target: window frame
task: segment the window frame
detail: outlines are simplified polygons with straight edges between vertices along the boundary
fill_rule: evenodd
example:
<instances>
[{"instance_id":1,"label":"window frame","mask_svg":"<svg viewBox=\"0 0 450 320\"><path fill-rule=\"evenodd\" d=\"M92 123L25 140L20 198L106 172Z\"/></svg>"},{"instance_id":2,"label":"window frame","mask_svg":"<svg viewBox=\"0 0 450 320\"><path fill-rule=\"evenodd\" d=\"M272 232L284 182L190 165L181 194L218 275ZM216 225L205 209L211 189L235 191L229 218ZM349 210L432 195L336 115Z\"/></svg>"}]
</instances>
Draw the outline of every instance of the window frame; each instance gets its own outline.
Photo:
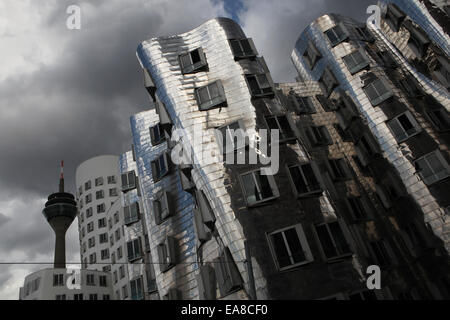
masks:
<instances>
[{"instance_id":1,"label":"window frame","mask_svg":"<svg viewBox=\"0 0 450 320\"><path fill-rule=\"evenodd\" d=\"M236 60L252 58L256 57L258 54L257 50L252 39L253 38L234 38L232 39L228 39L229 45L235 59ZM246 53L243 49L242 43L240 43L244 40L248 41L248 44L253 52L245 54ZM237 53L232 45L232 41L236 41L239 45L242 54Z\"/></svg>"},{"instance_id":2,"label":"window frame","mask_svg":"<svg viewBox=\"0 0 450 320\"><path fill-rule=\"evenodd\" d=\"M349 33L346 27L343 23L338 23L333 27L325 31L324 32L332 48L333 47L334 47L345 41L349 38ZM329 32L330 34L332 31L333 35L336 39L335 41L330 40ZM342 35L341 37L338 37L338 33L336 32L337 28L341 29Z\"/></svg>"},{"instance_id":3,"label":"window frame","mask_svg":"<svg viewBox=\"0 0 450 320\"><path fill-rule=\"evenodd\" d=\"M450 176L450 166L445 158L441 153L440 149L437 149L424 155L414 160L414 164L418 169L418 161L426 161L429 168L433 174L427 177L424 177L421 172L423 170L416 169L418 174L423 182L427 185L431 185L447 178ZM442 172L445 172L443 176L439 176L440 172L436 173L432 166L427 158L431 156L435 155L444 169ZM434 179L430 179L430 177L433 178Z\"/></svg>"},{"instance_id":4,"label":"window frame","mask_svg":"<svg viewBox=\"0 0 450 320\"><path fill-rule=\"evenodd\" d=\"M198 87L194 89L194 95L197 102L198 107L198 111L207 111L212 110L218 108L227 107L226 103L227 101L224 88L221 80L217 78L217 80L209 82L209 83L203 86ZM213 84L217 86L218 96L211 98L210 88ZM199 91L206 89L209 99L205 101L202 101L200 96Z\"/></svg>"},{"instance_id":5,"label":"window frame","mask_svg":"<svg viewBox=\"0 0 450 320\"><path fill-rule=\"evenodd\" d=\"M122 192L126 192L130 190L135 189L137 186L137 178L134 170L131 170L121 174L121 188ZM124 183L124 178L125 176L126 184L124 184ZM133 177L133 179L130 179L130 177ZM129 181L132 180L132 183Z\"/></svg>"},{"instance_id":6,"label":"window frame","mask_svg":"<svg viewBox=\"0 0 450 320\"><path fill-rule=\"evenodd\" d=\"M241 189L245 198L245 202L247 207L253 207L265 204L265 203L275 199L280 196L279 191L277 186L273 175L266 175L268 182L272 192L272 196L259 200L250 203L248 202L247 191L243 180L243 176L246 175L251 174L256 187L259 194L261 194L261 188L258 184L255 174L257 172L261 173L262 168L259 168L248 171L239 174L239 180L241 185Z\"/></svg>"},{"instance_id":7,"label":"window frame","mask_svg":"<svg viewBox=\"0 0 450 320\"><path fill-rule=\"evenodd\" d=\"M153 160L151 162L152 175L153 177L154 182L155 182L159 181L170 173L170 164L168 158L168 153L165 151ZM160 168L161 156L166 169L165 172L161 173ZM156 164L156 163L158 163L158 169Z\"/></svg>"},{"instance_id":8,"label":"window frame","mask_svg":"<svg viewBox=\"0 0 450 320\"><path fill-rule=\"evenodd\" d=\"M354 252L354 247L353 240L347 227L345 223L342 219L339 219L331 221L327 221L316 224L313 225L313 230L321 255L324 260L328 262L338 260L352 256ZM327 233L330 238L332 242L333 247L336 251L337 255L329 257L326 256L323 245L322 241L316 228L321 226L326 226ZM336 244L336 240L333 238L335 237L331 230L329 225L333 223L337 223L347 243L348 248L349 252L340 253Z\"/></svg>"},{"instance_id":9,"label":"window frame","mask_svg":"<svg viewBox=\"0 0 450 320\"><path fill-rule=\"evenodd\" d=\"M293 191L296 198L300 198L309 197L313 195L321 195L323 191L321 184L314 168L315 166L310 161L309 163L287 164L286 168L291 185ZM316 180L318 189L312 189L307 192L303 193L299 193L296 186L293 178L290 169L294 167L299 167L300 174L303 180L303 184L308 188L310 186L314 187L316 185L310 183L306 178L303 167L307 165L309 165L314 176Z\"/></svg>"},{"instance_id":10,"label":"window frame","mask_svg":"<svg viewBox=\"0 0 450 320\"><path fill-rule=\"evenodd\" d=\"M272 114L264 116L264 119L266 127L269 131L271 137L271 129L275 129L279 130L279 138L278 142L280 143L287 142L293 140L297 140L297 137L293 128L292 122L290 117L289 114ZM286 131L281 127L279 119L281 116L285 118L289 126L289 128L291 135L287 135L289 132L284 133ZM277 128L270 128L269 123L266 119L271 118L275 119L276 125L277 123ZM287 136L283 138L281 138L281 134L286 134Z\"/></svg>"},{"instance_id":11,"label":"window frame","mask_svg":"<svg viewBox=\"0 0 450 320\"><path fill-rule=\"evenodd\" d=\"M201 71L203 71L208 68L208 65L205 53L204 54L203 48L200 47L193 50L186 52L182 54L178 55L178 59L180 67L181 72L183 75L188 74L195 73ZM192 54L197 51L200 60L194 64ZM188 56L190 61L190 65L184 65L183 58L184 56Z\"/></svg>"},{"instance_id":12,"label":"window frame","mask_svg":"<svg viewBox=\"0 0 450 320\"><path fill-rule=\"evenodd\" d=\"M380 77L378 78L376 77L371 79L371 80L368 84L364 83L363 90L371 104L375 107L384 102L390 98L394 95L393 92L392 87L385 77ZM386 91L380 94L380 93L375 85L378 82L382 84ZM367 91L370 87L377 95L377 97L372 99L369 95Z\"/></svg>"},{"instance_id":13,"label":"window frame","mask_svg":"<svg viewBox=\"0 0 450 320\"><path fill-rule=\"evenodd\" d=\"M280 272L286 271L311 263L314 259L307 239L301 222L297 224L293 225L270 232L266 232L266 236L272 256L276 269ZM280 267L276 252L275 251L275 247L272 241L272 235L283 232L283 236L284 244L287 250L292 263L292 255L291 250L288 245L284 232L291 229L295 229L296 233L304 254L305 260L301 262L293 263L289 265L284 267Z\"/></svg>"},{"instance_id":14,"label":"window frame","mask_svg":"<svg viewBox=\"0 0 450 320\"><path fill-rule=\"evenodd\" d=\"M259 73L245 74L245 79L250 93L253 98L262 98L270 96L272 96L275 94L273 81L269 72L263 72ZM258 84L258 88L259 92L254 92L251 87L249 78L250 78L253 77L256 81L257 86ZM260 77L266 77L265 81L267 82L267 86L262 86L261 84ZM262 92L265 90L267 90L267 92ZM270 89L270 91L269 91L266 89Z\"/></svg>"},{"instance_id":15,"label":"window frame","mask_svg":"<svg viewBox=\"0 0 450 320\"><path fill-rule=\"evenodd\" d=\"M152 147L160 144L166 140L165 133L162 126L160 122L159 122L153 126L152 125L149 129L151 140ZM156 138L155 130L156 130L157 128L158 132L159 139Z\"/></svg>"},{"instance_id":16,"label":"window frame","mask_svg":"<svg viewBox=\"0 0 450 320\"><path fill-rule=\"evenodd\" d=\"M342 57L342 59L347 68L351 75L353 75L362 70L368 67L370 67L370 61L368 57L363 48L360 48ZM363 61L359 63L355 63L357 62L357 60L354 56L358 54L359 54ZM351 59L353 61L348 61Z\"/></svg>"},{"instance_id":17,"label":"window frame","mask_svg":"<svg viewBox=\"0 0 450 320\"><path fill-rule=\"evenodd\" d=\"M400 143L418 134L422 131L422 128L409 110L406 111L398 115L387 121L386 122L387 125L397 142ZM402 124L398 119L403 116L406 116L407 119L410 123L414 130L414 132L410 133L407 132L404 128ZM397 127L396 128L401 130L401 136L397 134L395 130L391 124L395 123Z\"/></svg>"}]
</instances>

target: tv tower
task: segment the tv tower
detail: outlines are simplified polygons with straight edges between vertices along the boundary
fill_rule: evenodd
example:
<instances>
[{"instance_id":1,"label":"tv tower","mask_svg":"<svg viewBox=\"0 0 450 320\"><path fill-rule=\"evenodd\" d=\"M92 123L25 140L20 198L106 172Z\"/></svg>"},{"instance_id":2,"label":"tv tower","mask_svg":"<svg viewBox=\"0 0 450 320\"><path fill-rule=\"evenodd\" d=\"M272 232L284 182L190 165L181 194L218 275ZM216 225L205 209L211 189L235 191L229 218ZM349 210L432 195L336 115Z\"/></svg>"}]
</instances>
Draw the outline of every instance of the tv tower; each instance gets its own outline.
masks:
<instances>
[{"instance_id":1,"label":"tv tower","mask_svg":"<svg viewBox=\"0 0 450 320\"><path fill-rule=\"evenodd\" d=\"M45 203L45 207L42 212L55 233L54 268L66 268L65 243L65 234L77 214L77 207L75 197L71 194L64 191L64 175L63 171L64 163L65 162L61 161L61 169L59 185L59 191L48 196L48 201Z\"/></svg>"}]
</instances>

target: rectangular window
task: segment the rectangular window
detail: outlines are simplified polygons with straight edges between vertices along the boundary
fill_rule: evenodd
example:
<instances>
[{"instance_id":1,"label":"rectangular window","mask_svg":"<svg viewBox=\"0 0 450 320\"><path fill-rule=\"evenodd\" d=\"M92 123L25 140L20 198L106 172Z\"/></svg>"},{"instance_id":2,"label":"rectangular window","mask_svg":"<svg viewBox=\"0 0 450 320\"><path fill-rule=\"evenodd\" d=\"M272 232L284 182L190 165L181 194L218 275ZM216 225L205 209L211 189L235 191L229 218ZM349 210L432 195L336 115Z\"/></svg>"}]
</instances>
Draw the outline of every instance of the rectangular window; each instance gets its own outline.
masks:
<instances>
[{"instance_id":1,"label":"rectangular window","mask_svg":"<svg viewBox=\"0 0 450 320\"><path fill-rule=\"evenodd\" d=\"M161 123L159 123L154 126L150 127L150 134L152 146L155 146L165 141L165 136Z\"/></svg>"},{"instance_id":2,"label":"rectangular window","mask_svg":"<svg viewBox=\"0 0 450 320\"><path fill-rule=\"evenodd\" d=\"M326 127L324 126L313 126L308 128L307 127L306 134L308 138L308 139L313 147L316 146L320 146L332 144L332 140Z\"/></svg>"},{"instance_id":3,"label":"rectangular window","mask_svg":"<svg viewBox=\"0 0 450 320\"><path fill-rule=\"evenodd\" d=\"M137 202L135 202L130 205L124 207L124 224L127 225L128 225L135 222L139 220L140 216L139 213L139 206Z\"/></svg>"},{"instance_id":4,"label":"rectangular window","mask_svg":"<svg viewBox=\"0 0 450 320\"><path fill-rule=\"evenodd\" d=\"M326 98L324 95L316 95L316 99L318 100L325 112L333 111L337 110L337 106L334 100Z\"/></svg>"},{"instance_id":5,"label":"rectangular window","mask_svg":"<svg viewBox=\"0 0 450 320\"><path fill-rule=\"evenodd\" d=\"M127 242L127 249L128 257L128 261L133 261L142 257L142 252L140 239L138 238L131 241Z\"/></svg>"},{"instance_id":6,"label":"rectangular window","mask_svg":"<svg viewBox=\"0 0 450 320\"><path fill-rule=\"evenodd\" d=\"M91 248L95 246L95 239L96 238L92 237L88 239L88 247Z\"/></svg>"},{"instance_id":7,"label":"rectangular window","mask_svg":"<svg viewBox=\"0 0 450 320\"><path fill-rule=\"evenodd\" d=\"M108 241L107 237L107 233L103 233L99 235L99 242L102 243L106 243Z\"/></svg>"},{"instance_id":8,"label":"rectangular window","mask_svg":"<svg viewBox=\"0 0 450 320\"><path fill-rule=\"evenodd\" d=\"M122 295L124 299L128 298L128 289L126 285L125 284L122 288Z\"/></svg>"},{"instance_id":9,"label":"rectangular window","mask_svg":"<svg viewBox=\"0 0 450 320\"><path fill-rule=\"evenodd\" d=\"M179 59L182 73L187 74L195 72L202 70L204 70L207 66L206 56L205 55L202 48L198 48L196 49L184 54L180 54Z\"/></svg>"},{"instance_id":10,"label":"rectangular window","mask_svg":"<svg viewBox=\"0 0 450 320\"><path fill-rule=\"evenodd\" d=\"M272 116L266 116L265 118L267 125L270 130L278 130L279 134L279 139L280 141L284 141L296 138L288 119L285 115L280 115L274 116L276 115Z\"/></svg>"},{"instance_id":11,"label":"rectangular window","mask_svg":"<svg viewBox=\"0 0 450 320\"><path fill-rule=\"evenodd\" d=\"M83 300L83 294L74 294L74 300Z\"/></svg>"},{"instance_id":12,"label":"rectangular window","mask_svg":"<svg viewBox=\"0 0 450 320\"><path fill-rule=\"evenodd\" d=\"M354 220L362 220L366 218L367 216L365 205L361 197L348 197L347 200L348 206L350 210L352 216Z\"/></svg>"},{"instance_id":13,"label":"rectangular window","mask_svg":"<svg viewBox=\"0 0 450 320\"><path fill-rule=\"evenodd\" d=\"M239 120L220 127L215 130L216 138L218 142L219 147L222 153L226 153L231 152L244 147L246 144L245 127L242 120Z\"/></svg>"},{"instance_id":14,"label":"rectangular window","mask_svg":"<svg viewBox=\"0 0 450 320\"><path fill-rule=\"evenodd\" d=\"M115 184L116 182L116 176L108 176L107 178L108 184Z\"/></svg>"},{"instance_id":15,"label":"rectangular window","mask_svg":"<svg viewBox=\"0 0 450 320\"><path fill-rule=\"evenodd\" d=\"M243 38L241 39L230 39L229 41L234 57L237 59L251 58L256 57L258 53L251 38Z\"/></svg>"},{"instance_id":16,"label":"rectangular window","mask_svg":"<svg viewBox=\"0 0 450 320\"><path fill-rule=\"evenodd\" d=\"M316 113L316 110L312 101L311 97L302 97L296 96L296 99L294 100L296 103L298 110L299 113L302 114L311 114Z\"/></svg>"},{"instance_id":17,"label":"rectangular window","mask_svg":"<svg viewBox=\"0 0 450 320\"><path fill-rule=\"evenodd\" d=\"M374 39L372 35L369 31L367 27L363 26L359 27L355 27L354 29L358 35L361 40L370 42L374 41Z\"/></svg>"},{"instance_id":18,"label":"rectangular window","mask_svg":"<svg viewBox=\"0 0 450 320\"><path fill-rule=\"evenodd\" d=\"M260 97L269 96L274 94L273 86L273 82L269 74L270 73L263 73L259 74L247 74L245 75L247 83L250 89L251 95L254 97Z\"/></svg>"},{"instance_id":19,"label":"rectangular window","mask_svg":"<svg viewBox=\"0 0 450 320\"><path fill-rule=\"evenodd\" d=\"M142 278L140 277L138 278L130 281L131 296L132 300L142 300L143 298L143 293Z\"/></svg>"},{"instance_id":20,"label":"rectangular window","mask_svg":"<svg viewBox=\"0 0 450 320\"><path fill-rule=\"evenodd\" d=\"M231 253L228 247L224 247L220 252L219 256L213 260L214 269L221 296L223 297L236 290L242 288L243 282L241 275L238 269Z\"/></svg>"},{"instance_id":21,"label":"rectangular window","mask_svg":"<svg viewBox=\"0 0 450 320\"><path fill-rule=\"evenodd\" d=\"M86 204L90 203L92 200L92 194L88 194L85 196L85 200Z\"/></svg>"},{"instance_id":22,"label":"rectangular window","mask_svg":"<svg viewBox=\"0 0 450 320\"><path fill-rule=\"evenodd\" d=\"M346 28L343 24L339 24L334 27L324 32L329 40L332 47L333 47L340 43L348 38L348 32Z\"/></svg>"},{"instance_id":23,"label":"rectangular window","mask_svg":"<svg viewBox=\"0 0 450 320\"><path fill-rule=\"evenodd\" d=\"M96 253L93 253L89 255L89 263L91 264L95 264L96 262Z\"/></svg>"},{"instance_id":24,"label":"rectangular window","mask_svg":"<svg viewBox=\"0 0 450 320\"><path fill-rule=\"evenodd\" d=\"M169 204L169 196L167 192L163 191L159 197L159 198L153 201L153 206L155 218L155 223L158 225L171 216L171 212Z\"/></svg>"},{"instance_id":25,"label":"rectangular window","mask_svg":"<svg viewBox=\"0 0 450 320\"><path fill-rule=\"evenodd\" d=\"M394 136L399 143L405 140L421 131L421 128L415 119L409 111L408 111L388 121L387 124L391 130Z\"/></svg>"},{"instance_id":26,"label":"rectangular window","mask_svg":"<svg viewBox=\"0 0 450 320\"><path fill-rule=\"evenodd\" d=\"M86 284L90 286L95 286L95 275L93 274L87 274L86 277Z\"/></svg>"},{"instance_id":27,"label":"rectangular window","mask_svg":"<svg viewBox=\"0 0 450 320\"><path fill-rule=\"evenodd\" d=\"M376 106L381 103L393 96L393 93L388 82L383 78L375 78L366 85L365 85L363 89L370 101L373 106Z\"/></svg>"},{"instance_id":28,"label":"rectangular window","mask_svg":"<svg viewBox=\"0 0 450 320\"><path fill-rule=\"evenodd\" d=\"M313 194L319 194L323 192L321 188L314 172L310 163L307 164L301 164L290 166L288 166L289 176L290 174L291 182L293 187L294 193L297 197L309 196Z\"/></svg>"},{"instance_id":29,"label":"rectangular window","mask_svg":"<svg viewBox=\"0 0 450 320\"><path fill-rule=\"evenodd\" d=\"M321 58L321 54L320 53L317 49L312 42L308 42L307 48L306 49L303 55L304 59L307 63L310 69L312 70L314 67L317 61Z\"/></svg>"},{"instance_id":30,"label":"rectangular window","mask_svg":"<svg viewBox=\"0 0 450 320\"><path fill-rule=\"evenodd\" d=\"M99 186L103 185L103 177L99 177L95 179L95 186Z\"/></svg>"},{"instance_id":31,"label":"rectangular window","mask_svg":"<svg viewBox=\"0 0 450 320\"><path fill-rule=\"evenodd\" d=\"M371 248L377 263L380 267L383 266L389 266L391 263L391 257L389 253L390 248L389 248L387 243L383 240L380 240L376 241L370 242L370 246Z\"/></svg>"},{"instance_id":32,"label":"rectangular window","mask_svg":"<svg viewBox=\"0 0 450 320\"><path fill-rule=\"evenodd\" d=\"M89 222L87 225L87 231L88 233L93 231L94 229L94 224L93 222Z\"/></svg>"},{"instance_id":33,"label":"rectangular window","mask_svg":"<svg viewBox=\"0 0 450 320\"><path fill-rule=\"evenodd\" d=\"M450 175L450 168L447 162L439 150L436 150L416 160L415 164L417 171L424 182L428 185L434 183L443 179Z\"/></svg>"},{"instance_id":34,"label":"rectangular window","mask_svg":"<svg viewBox=\"0 0 450 320\"><path fill-rule=\"evenodd\" d=\"M351 53L347 55L342 58L348 69L351 74L354 74L365 68L369 66L369 60L367 56L362 48L360 48L360 49Z\"/></svg>"},{"instance_id":35,"label":"rectangular window","mask_svg":"<svg viewBox=\"0 0 450 320\"><path fill-rule=\"evenodd\" d=\"M119 268L119 275L120 279L123 279L125 276L125 269L123 265L122 264Z\"/></svg>"},{"instance_id":36,"label":"rectangular window","mask_svg":"<svg viewBox=\"0 0 450 320\"><path fill-rule=\"evenodd\" d=\"M274 179L272 175L262 175L260 169L255 171L240 175L241 180L241 184L243 189L247 205L249 206L256 205L275 198L279 196L279 192Z\"/></svg>"},{"instance_id":37,"label":"rectangular window","mask_svg":"<svg viewBox=\"0 0 450 320\"><path fill-rule=\"evenodd\" d=\"M438 131L442 131L442 132L450 130L450 118L447 111L442 108L438 108L426 111L426 113L431 121L432 123Z\"/></svg>"},{"instance_id":38,"label":"rectangular window","mask_svg":"<svg viewBox=\"0 0 450 320\"><path fill-rule=\"evenodd\" d=\"M93 215L93 211L92 207L90 207L86 209L86 218L88 218L92 216Z\"/></svg>"},{"instance_id":39,"label":"rectangular window","mask_svg":"<svg viewBox=\"0 0 450 320\"><path fill-rule=\"evenodd\" d=\"M163 243L160 243L157 247L160 268L161 272L165 272L175 265L176 263L175 238L168 236Z\"/></svg>"},{"instance_id":40,"label":"rectangular window","mask_svg":"<svg viewBox=\"0 0 450 320\"><path fill-rule=\"evenodd\" d=\"M96 199L103 199L104 197L104 191L102 190L98 190L100 191L96 191Z\"/></svg>"},{"instance_id":41,"label":"rectangular window","mask_svg":"<svg viewBox=\"0 0 450 320\"><path fill-rule=\"evenodd\" d=\"M349 131L343 129L341 125L337 123L333 125L335 129L339 135L341 137L342 141L347 142L352 142L353 140L353 139Z\"/></svg>"},{"instance_id":42,"label":"rectangular window","mask_svg":"<svg viewBox=\"0 0 450 320\"><path fill-rule=\"evenodd\" d=\"M132 170L121 175L122 187L122 191L125 192L132 189L136 188L136 176L134 171Z\"/></svg>"},{"instance_id":43,"label":"rectangular window","mask_svg":"<svg viewBox=\"0 0 450 320\"><path fill-rule=\"evenodd\" d=\"M119 240L121 236L120 235L120 229L116 229L115 232L115 236L117 242Z\"/></svg>"},{"instance_id":44,"label":"rectangular window","mask_svg":"<svg viewBox=\"0 0 450 320\"><path fill-rule=\"evenodd\" d=\"M109 191L109 196L112 197L118 196L117 189L115 188L110 188Z\"/></svg>"},{"instance_id":45,"label":"rectangular window","mask_svg":"<svg viewBox=\"0 0 450 320\"><path fill-rule=\"evenodd\" d=\"M217 80L207 85L196 89L195 90L195 94L197 101L199 110L204 111L225 106L226 100L225 92L222 84L221 80Z\"/></svg>"},{"instance_id":46,"label":"rectangular window","mask_svg":"<svg viewBox=\"0 0 450 320\"><path fill-rule=\"evenodd\" d=\"M117 255L118 259L121 259L123 255L122 248L120 245L117 249Z\"/></svg>"},{"instance_id":47,"label":"rectangular window","mask_svg":"<svg viewBox=\"0 0 450 320\"><path fill-rule=\"evenodd\" d=\"M91 189L91 181L90 180L86 182L85 183L85 189L84 187L85 191L86 191L90 189Z\"/></svg>"},{"instance_id":48,"label":"rectangular window","mask_svg":"<svg viewBox=\"0 0 450 320\"><path fill-rule=\"evenodd\" d=\"M97 213L101 213L105 212L105 204L103 203L98 205L97 206Z\"/></svg>"},{"instance_id":49,"label":"rectangular window","mask_svg":"<svg viewBox=\"0 0 450 320\"><path fill-rule=\"evenodd\" d=\"M350 243L349 239L345 235L343 229L343 222L339 221L332 222L315 225L315 231L325 258L328 259L332 259L339 258L343 256L347 256L352 254L350 247Z\"/></svg>"},{"instance_id":50,"label":"rectangular window","mask_svg":"<svg viewBox=\"0 0 450 320\"><path fill-rule=\"evenodd\" d=\"M98 300L98 298L97 294L89 294L89 300Z\"/></svg>"},{"instance_id":51,"label":"rectangular window","mask_svg":"<svg viewBox=\"0 0 450 320\"><path fill-rule=\"evenodd\" d=\"M64 274L54 274L53 277L53 286L63 286L64 284Z\"/></svg>"},{"instance_id":52,"label":"rectangular window","mask_svg":"<svg viewBox=\"0 0 450 320\"><path fill-rule=\"evenodd\" d=\"M66 295L64 294L60 294L62 295L56 295L56 300L66 300Z\"/></svg>"},{"instance_id":53,"label":"rectangular window","mask_svg":"<svg viewBox=\"0 0 450 320\"><path fill-rule=\"evenodd\" d=\"M109 252L109 250L108 249L104 249L102 250L101 251L101 260L104 260L109 258L110 257Z\"/></svg>"},{"instance_id":54,"label":"rectangular window","mask_svg":"<svg viewBox=\"0 0 450 320\"><path fill-rule=\"evenodd\" d=\"M329 159L328 161L329 167L329 171L331 175L333 180L345 180L351 178L350 170L347 163L344 158L340 158L342 159Z\"/></svg>"},{"instance_id":55,"label":"rectangular window","mask_svg":"<svg viewBox=\"0 0 450 320\"><path fill-rule=\"evenodd\" d=\"M153 178L155 182L160 180L162 178L169 173L169 167L168 156L166 152L164 152L157 158L151 162L152 172Z\"/></svg>"},{"instance_id":56,"label":"rectangular window","mask_svg":"<svg viewBox=\"0 0 450 320\"><path fill-rule=\"evenodd\" d=\"M103 295L103 300L110 300L110 295L106 294Z\"/></svg>"},{"instance_id":57,"label":"rectangular window","mask_svg":"<svg viewBox=\"0 0 450 320\"><path fill-rule=\"evenodd\" d=\"M278 270L281 271L305 264L313 261L313 257L309 245L307 241L301 224L299 224L280 230L278 230L268 234L269 244Z\"/></svg>"},{"instance_id":58,"label":"rectangular window","mask_svg":"<svg viewBox=\"0 0 450 320\"><path fill-rule=\"evenodd\" d=\"M323 89L326 94L326 97L329 97L332 92L339 84L339 83L330 68L326 67L323 73L323 74L319 80L322 85Z\"/></svg>"},{"instance_id":59,"label":"rectangular window","mask_svg":"<svg viewBox=\"0 0 450 320\"><path fill-rule=\"evenodd\" d=\"M362 136L355 146L355 150L358 158L360 162L363 166L367 166L379 151L378 147L373 139L365 136Z\"/></svg>"},{"instance_id":60,"label":"rectangular window","mask_svg":"<svg viewBox=\"0 0 450 320\"><path fill-rule=\"evenodd\" d=\"M120 218L118 212L117 212L115 213L114 214L114 222L115 224L119 222Z\"/></svg>"}]
</instances>

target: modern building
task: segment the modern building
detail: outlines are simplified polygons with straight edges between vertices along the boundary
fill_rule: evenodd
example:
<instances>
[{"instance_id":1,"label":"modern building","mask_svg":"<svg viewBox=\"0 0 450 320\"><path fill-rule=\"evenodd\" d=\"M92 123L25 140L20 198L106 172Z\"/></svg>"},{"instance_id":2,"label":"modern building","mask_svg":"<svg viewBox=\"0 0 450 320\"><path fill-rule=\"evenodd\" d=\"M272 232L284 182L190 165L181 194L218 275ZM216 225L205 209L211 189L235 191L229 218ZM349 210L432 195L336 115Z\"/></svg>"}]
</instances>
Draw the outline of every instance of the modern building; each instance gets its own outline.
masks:
<instances>
[{"instance_id":1,"label":"modern building","mask_svg":"<svg viewBox=\"0 0 450 320\"><path fill-rule=\"evenodd\" d=\"M349 202L342 200L355 196L355 192L364 194L366 205L374 208L374 215L369 208L365 209L365 216L353 218L352 228L359 230L362 235L362 242L368 244L368 264L387 265L382 270L394 298L412 298L437 299L449 297L449 269L448 260L450 221L448 214L448 178L450 174L448 144L448 97L446 90L431 90L436 83L412 69L408 62L380 31L374 28L368 28L352 19L331 14L318 18L305 29L297 41L291 56L300 78L308 86L312 81L321 88L312 95L300 86L284 84L284 91L296 100L302 114L300 118L305 132L304 138L321 161L334 157L335 151L344 156L359 190L347 186L343 188L336 181L336 167L327 165L323 167L330 190L336 189L335 198L338 203ZM308 112L313 101L320 101L319 112ZM354 216L356 204L353 199L347 211ZM336 142L337 133L344 139L349 143Z\"/></svg>"},{"instance_id":2,"label":"modern building","mask_svg":"<svg viewBox=\"0 0 450 320\"><path fill-rule=\"evenodd\" d=\"M20 300L82 300L86 299L93 300L108 300L112 299L112 288L110 274L102 271L97 271L82 269L72 269L66 268L65 243L65 234L70 225L78 213L77 204L73 195L64 191L63 163L62 162L59 187L59 191L50 195L43 210L43 214L51 226L55 233L54 267L40 270L29 275L25 279L24 286L20 288L19 297Z\"/></svg>"}]
</instances>

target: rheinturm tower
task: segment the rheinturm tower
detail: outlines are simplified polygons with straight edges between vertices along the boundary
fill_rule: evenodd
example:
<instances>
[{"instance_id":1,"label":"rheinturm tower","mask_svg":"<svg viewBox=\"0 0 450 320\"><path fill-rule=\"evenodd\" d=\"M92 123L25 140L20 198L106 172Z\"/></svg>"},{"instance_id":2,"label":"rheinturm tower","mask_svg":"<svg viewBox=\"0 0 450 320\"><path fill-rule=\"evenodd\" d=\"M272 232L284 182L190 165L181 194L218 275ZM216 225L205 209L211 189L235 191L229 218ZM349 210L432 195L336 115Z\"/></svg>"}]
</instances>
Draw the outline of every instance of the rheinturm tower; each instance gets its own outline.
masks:
<instances>
[{"instance_id":1,"label":"rheinturm tower","mask_svg":"<svg viewBox=\"0 0 450 320\"><path fill-rule=\"evenodd\" d=\"M45 207L42 212L55 233L54 268L66 268L65 243L65 236L67 230L76 216L77 212L77 207L74 195L64 191L63 161L61 161L61 170L59 186L59 191L48 196L48 200L45 204Z\"/></svg>"}]
</instances>

